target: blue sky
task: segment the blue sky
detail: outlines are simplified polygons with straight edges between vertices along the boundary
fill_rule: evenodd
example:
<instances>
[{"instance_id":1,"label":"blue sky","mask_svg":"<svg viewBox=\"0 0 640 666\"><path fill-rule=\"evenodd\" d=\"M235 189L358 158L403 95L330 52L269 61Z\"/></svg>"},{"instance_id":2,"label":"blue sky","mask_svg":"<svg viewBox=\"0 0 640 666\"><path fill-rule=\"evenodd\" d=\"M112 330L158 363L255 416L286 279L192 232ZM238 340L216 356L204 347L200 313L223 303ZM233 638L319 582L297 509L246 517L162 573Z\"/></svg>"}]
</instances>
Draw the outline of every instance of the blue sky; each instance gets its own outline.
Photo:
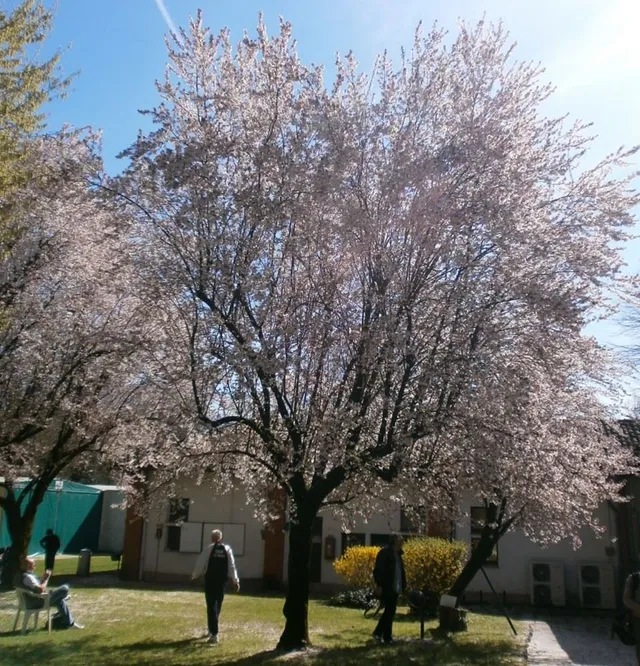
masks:
<instances>
[{"instance_id":1,"label":"blue sky","mask_svg":"<svg viewBox=\"0 0 640 666\"><path fill-rule=\"evenodd\" d=\"M62 64L65 72L79 71L68 99L52 105L49 122L54 128L66 122L76 126L92 125L103 130L105 164L112 174L122 167L114 155L134 141L138 129L148 124L136 111L154 106L157 100L154 81L163 75L166 60L164 39L169 21L183 26L200 6L206 22L214 31L228 25L235 40L240 38L245 27L253 32L259 11L263 10L268 28L275 32L279 15L292 22L302 60L325 65L331 71L336 52L345 53L352 48L364 69L368 68L376 54L385 49L397 57L402 45L410 47L416 23L421 20L429 27L434 21L454 32L459 18L475 22L485 14L488 20L502 20L517 44L516 58L542 62L548 78L558 89L545 108L550 115L567 114L593 122L597 136L591 160L595 160L622 145L631 146L640 142L640 0L320 0L142 0L57 0L55 27L46 49L64 48ZM626 341L615 322L595 325L592 331L603 343L614 344ZM629 271L640 272L640 243L634 242L625 253Z\"/></svg>"}]
</instances>

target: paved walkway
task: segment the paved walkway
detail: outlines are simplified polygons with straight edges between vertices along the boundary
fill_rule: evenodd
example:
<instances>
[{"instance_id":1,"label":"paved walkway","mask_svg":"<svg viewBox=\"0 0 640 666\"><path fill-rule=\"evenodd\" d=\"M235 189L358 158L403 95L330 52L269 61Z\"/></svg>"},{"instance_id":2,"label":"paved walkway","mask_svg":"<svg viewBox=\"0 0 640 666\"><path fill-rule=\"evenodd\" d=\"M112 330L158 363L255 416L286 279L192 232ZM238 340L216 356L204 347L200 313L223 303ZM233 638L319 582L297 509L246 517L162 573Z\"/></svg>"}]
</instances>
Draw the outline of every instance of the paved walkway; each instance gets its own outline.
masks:
<instances>
[{"instance_id":1,"label":"paved walkway","mask_svg":"<svg viewBox=\"0 0 640 666\"><path fill-rule=\"evenodd\" d=\"M634 648L625 646L616 638L610 640L610 620L601 618L565 617L567 618L551 618L546 621L538 620L531 623L532 631L527 652L529 666L638 666Z\"/></svg>"}]
</instances>

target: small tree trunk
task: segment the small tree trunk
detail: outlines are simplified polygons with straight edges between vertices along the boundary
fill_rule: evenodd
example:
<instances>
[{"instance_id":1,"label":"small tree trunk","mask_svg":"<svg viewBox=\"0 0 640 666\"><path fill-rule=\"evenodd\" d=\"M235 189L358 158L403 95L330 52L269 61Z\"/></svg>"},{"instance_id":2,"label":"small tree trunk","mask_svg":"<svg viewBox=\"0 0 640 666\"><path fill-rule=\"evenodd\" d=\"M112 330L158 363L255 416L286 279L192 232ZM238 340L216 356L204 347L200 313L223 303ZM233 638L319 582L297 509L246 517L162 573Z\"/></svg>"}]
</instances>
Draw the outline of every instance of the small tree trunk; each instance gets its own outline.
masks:
<instances>
[{"instance_id":1,"label":"small tree trunk","mask_svg":"<svg viewBox=\"0 0 640 666\"><path fill-rule=\"evenodd\" d=\"M310 572L310 560L312 533L312 523L315 516L311 513L305 514L299 511L297 522L291 524L289 536L288 575L288 582L287 593L283 611L286 620L285 627L278 644L278 648L290 651L304 648L310 645L308 626L308 611Z\"/></svg>"},{"instance_id":2,"label":"small tree trunk","mask_svg":"<svg viewBox=\"0 0 640 666\"><path fill-rule=\"evenodd\" d=\"M33 529L34 517L29 520L24 520L20 513L20 508L16 503L5 507L6 526L11 540L11 546L8 558L5 565L6 569L2 575L3 587L10 590L16 583L15 578L21 569L21 565L28 552L28 548Z\"/></svg>"},{"instance_id":3,"label":"small tree trunk","mask_svg":"<svg viewBox=\"0 0 640 666\"><path fill-rule=\"evenodd\" d=\"M28 553L29 544L31 540L37 510L43 500L50 481L47 477L43 477L38 482L26 501L23 512L22 507L12 488L7 487L9 491L6 497L2 498L2 507L5 513L7 530L11 540L11 548L6 566L8 571L3 572L4 587L13 587L16 583L16 576L21 570L24 559Z\"/></svg>"},{"instance_id":4,"label":"small tree trunk","mask_svg":"<svg viewBox=\"0 0 640 666\"><path fill-rule=\"evenodd\" d=\"M493 529L485 528L481 536L480 540L460 574L451 587L448 594L459 599L462 595L471 581L487 561L500 537L499 531ZM454 624L457 618L456 613L444 613L440 612L440 630L445 631L451 631L455 630Z\"/></svg>"}]
</instances>

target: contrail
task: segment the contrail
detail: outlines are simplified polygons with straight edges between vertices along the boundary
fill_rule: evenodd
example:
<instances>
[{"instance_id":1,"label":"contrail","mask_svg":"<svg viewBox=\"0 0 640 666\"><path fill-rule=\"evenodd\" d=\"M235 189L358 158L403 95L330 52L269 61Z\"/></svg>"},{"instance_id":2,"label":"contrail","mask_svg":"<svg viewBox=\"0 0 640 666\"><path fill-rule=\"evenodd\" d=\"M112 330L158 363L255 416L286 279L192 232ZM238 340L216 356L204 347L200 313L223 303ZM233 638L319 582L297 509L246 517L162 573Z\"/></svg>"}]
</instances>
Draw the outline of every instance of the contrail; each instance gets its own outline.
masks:
<instances>
[{"instance_id":1,"label":"contrail","mask_svg":"<svg viewBox=\"0 0 640 666\"><path fill-rule=\"evenodd\" d=\"M157 7L165 21L171 33L180 41L179 34L178 30L175 25L164 3L164 0L154 0Z\"/></svg>"}]
</instances>

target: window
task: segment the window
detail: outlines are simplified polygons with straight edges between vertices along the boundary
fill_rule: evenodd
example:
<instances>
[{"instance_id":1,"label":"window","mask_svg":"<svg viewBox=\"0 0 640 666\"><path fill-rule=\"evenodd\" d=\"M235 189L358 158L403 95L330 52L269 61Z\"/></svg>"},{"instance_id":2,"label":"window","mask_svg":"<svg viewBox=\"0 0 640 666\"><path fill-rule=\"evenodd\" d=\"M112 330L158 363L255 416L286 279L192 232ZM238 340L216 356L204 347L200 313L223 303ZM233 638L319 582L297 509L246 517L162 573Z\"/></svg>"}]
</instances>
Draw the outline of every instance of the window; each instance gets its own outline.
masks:
<instances>
[{"instance_id":1,"label":"window","mask_svg":"<svg viewBox=\"0 0 640 666\"><path fill-rule=\"evenodd\" d=\"M181 527L177 525L168 525L167 527L166 550L176 551L180 551L180 543Z\"/></svg>"},{"instance_id":2,"label":"window","mask_svg":"<svg viewBox=\"0 0 640 666\"><path fill-rule=\"evenodd\" d=\"M189 515L190 498L175 498L170 500L168 512L168 523L166 531L166 550L176 551L180 551L181 533L181 524L188 521Z\"/></svg>"},{"instance_id":3,"label":"window","mask_svg":"<svg viewBox=\"0 0 640 666\"><path fill-rule=\"evenodd\" d=\"M390 541L390 536L392 535L388 534L371 534L370 541L370 546L380 547L384 547L388 545Z\"/></svg>"},{"instance_id":4,"label":"window","mask_svg":"<svg viewBox=\"0 0 640 666\"><path fill-rule=\"evenodd\" d=\"M486 507L471 507L470 512L470 522L471 550L473 551L480 541L481 536L486 520ZM498 544L496 544L486 563L498 566Z\"/></svg>"},{"instance_id":5,"label":"window","mask_svg":"<svg viewBox=\"0 0 640 666\"><path fill-rule=\"evenodd\" d=\"M181 498L179 499L171 499L169 506L169 510L168 523L178 523L188 521L189 517L190 498Z\"/></svg>"},{"instance_id":6,"label":"window","mask_svg":"<svg viewBox=\"0 0 640 666\"><path fill-rule=\"evenodd\" d=\"M419 507L401 507L400 522L400 532L404 534L420 534L426 532L426 513L424 505Z\"/></svg>"},{"instance_id":7,"label":"window","mask_svg":"<svg viewBox=\"0 0 640 666\"><path fill-rule=\"evenodd\" d=\"M342 554L349 548L353 546L362 546L366 545L366 537L365 533L344 533L343 531L342 536Z\"/></svg>"}]
</instances>

